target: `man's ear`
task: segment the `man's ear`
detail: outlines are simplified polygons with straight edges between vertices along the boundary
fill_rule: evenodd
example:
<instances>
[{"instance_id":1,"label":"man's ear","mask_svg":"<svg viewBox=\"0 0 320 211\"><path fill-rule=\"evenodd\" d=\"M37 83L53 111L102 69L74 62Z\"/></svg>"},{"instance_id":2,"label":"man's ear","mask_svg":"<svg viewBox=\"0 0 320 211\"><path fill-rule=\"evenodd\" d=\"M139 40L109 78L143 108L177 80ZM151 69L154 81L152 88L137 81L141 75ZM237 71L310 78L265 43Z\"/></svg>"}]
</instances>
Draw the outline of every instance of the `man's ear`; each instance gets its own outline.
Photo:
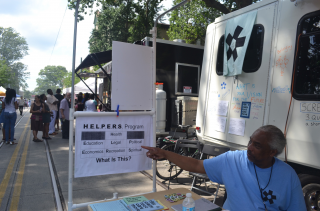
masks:
<instances>
[{"instance_id":1,"label":"man's ear","mask_svg":"<svg viewBox=\"0 0 320 211\"><path fill-rule=\"evenodd\" d=\"M270 150L270 154L269 152L270 157L275 157L277 154L277 150L273 149L275 150Z\"/></svg>"}]
</instances>

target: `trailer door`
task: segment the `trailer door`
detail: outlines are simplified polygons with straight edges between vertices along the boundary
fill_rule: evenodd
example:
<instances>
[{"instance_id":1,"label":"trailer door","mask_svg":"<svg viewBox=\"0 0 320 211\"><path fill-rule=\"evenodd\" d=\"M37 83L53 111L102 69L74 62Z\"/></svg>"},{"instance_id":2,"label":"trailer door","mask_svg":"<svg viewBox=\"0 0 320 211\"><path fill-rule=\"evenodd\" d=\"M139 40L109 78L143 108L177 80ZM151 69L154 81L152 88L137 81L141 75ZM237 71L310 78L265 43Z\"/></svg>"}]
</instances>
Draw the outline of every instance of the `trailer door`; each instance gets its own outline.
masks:
<instances>
[{"instance_id":1,"label":"trailer door","mask_svg":"<svg viewBox=\"0 0 320 211\"><path fill-rule=\"evenodd\" d=\"M252 133L263 124L268 78L270 66L269 67L272 41L274 18L276 3L259 8L258 9L256 20L249 43L243 66L243 73L236 79L233 77L223 77L223 56L224 34L227 20L216 26L220 28L216 32L215 39L220 41L215 45L216 53L216 59L216 68L212 64L212 69L217 71L212 71L209 86L207 109L207 114L205 118L205 127L204 136L208 139L218 139L241 145L246 146ZM250 109L250 111L247 115L241 115L241 110L243 114ZM225 109L228 111L224 116Z\"/></svg>"},{"instance_id":2,"label":"trailer door","mask_svg":"<svg viewBox=\"0 0 320 211\"><path fill-rule=\"evenodd\" d=\"M275 4L271 4L258 9L257 17L249 43L243 67L243 72L233 84L231 101L229 109L230 113L229 117L227 141L246 146L248 143L250 137L256 129L263 125L265 106L266 100L268 79L270 67L270 55L272 43L273 27L273 22L275 11Z\"/></svg>"}]
</instances>

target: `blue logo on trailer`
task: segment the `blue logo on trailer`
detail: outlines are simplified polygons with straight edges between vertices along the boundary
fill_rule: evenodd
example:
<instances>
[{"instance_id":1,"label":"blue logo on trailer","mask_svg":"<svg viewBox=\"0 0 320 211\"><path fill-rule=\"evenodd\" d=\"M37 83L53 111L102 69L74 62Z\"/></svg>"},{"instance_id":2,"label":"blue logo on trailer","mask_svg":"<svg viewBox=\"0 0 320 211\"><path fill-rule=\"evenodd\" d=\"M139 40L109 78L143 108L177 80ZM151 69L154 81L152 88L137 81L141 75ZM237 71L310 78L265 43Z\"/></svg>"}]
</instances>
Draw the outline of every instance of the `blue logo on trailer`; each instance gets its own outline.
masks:
<instances>
[{"instance_id":1,"label":"blue logo on trailer","mask_svg":"<svg viewBox=\"0 0 320 211\"><path fill-rule=\"evenodd\" d=\"M221 89L226 89L226 85L227 85L224 81L221 85Z\"/></svg>"},{"instance_id":2,"label":"blue logo on trailer","mask_svg":"<svg viewBox=\"0 0 320 211\"><path fill-rule=\"evenodd\" d=\"M245 118L250 118L251 102L242 102L241 109L240 117Z\"/></svg>"}]
</instances>

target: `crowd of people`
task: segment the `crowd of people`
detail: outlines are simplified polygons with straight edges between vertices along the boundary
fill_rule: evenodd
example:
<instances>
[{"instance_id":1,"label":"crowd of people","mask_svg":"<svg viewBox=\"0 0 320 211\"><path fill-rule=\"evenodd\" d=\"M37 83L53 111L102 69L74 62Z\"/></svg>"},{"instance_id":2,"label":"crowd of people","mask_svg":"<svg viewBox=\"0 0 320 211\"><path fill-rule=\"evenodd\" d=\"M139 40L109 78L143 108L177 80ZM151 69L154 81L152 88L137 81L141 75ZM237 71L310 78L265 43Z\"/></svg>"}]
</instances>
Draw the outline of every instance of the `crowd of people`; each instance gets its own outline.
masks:
<instances>
[{"instance_id":1,"label":"crowd of people","mask_svg":"<svg viewBox=\"0 0 320 211\"><path fill-rule=\"evenodd\" d=\"M14 142L14 128L17 117L16 111L18 108L21 116L23 113L23 109L30 106L31 120L31 129L33 132L33 142L41 142L45 139L51 139L50 135L57 135L61 127L62 131L62 139L69 139L69 114L71 106L71 93L61 94L61 89L57 89L55 96L50 88L47 90L47 94L35 95L34 101L32 104L30 99L23 99L17 100L16 95L16 91L13 89L7 88L5 97L0 102L0 123L3 123L3 139L5 143L13 145L17 143ZM94 112L102 110L102 106L98 104L95 99L95 95L87 93L84 94L80 92L75 101L75 111L87 111ZM38 132L42 131L42 139L38 138Z\"/></svg>"},{"instance_id":2,"label":"crowd of people","mask_svg":"<svg viewBox=\"0 0 320 211\"><path fill-rule=\"evenodd\" d=\"M50 135L57 135L60 129L60 125L61 123L62 135L62 139L69 139L69 112L70 106L70 93L67 93L64 95L61 94L61 89L57 89L54 96L52 89L47 89L47 95L43 94L35 96L34 104L32 102L30 110L31 115L31 129L33 132L33 142L41 142L45 139L51 139ZM38 132L42 130L42 139L38 138Z\"/></svg>"}]
</instances>

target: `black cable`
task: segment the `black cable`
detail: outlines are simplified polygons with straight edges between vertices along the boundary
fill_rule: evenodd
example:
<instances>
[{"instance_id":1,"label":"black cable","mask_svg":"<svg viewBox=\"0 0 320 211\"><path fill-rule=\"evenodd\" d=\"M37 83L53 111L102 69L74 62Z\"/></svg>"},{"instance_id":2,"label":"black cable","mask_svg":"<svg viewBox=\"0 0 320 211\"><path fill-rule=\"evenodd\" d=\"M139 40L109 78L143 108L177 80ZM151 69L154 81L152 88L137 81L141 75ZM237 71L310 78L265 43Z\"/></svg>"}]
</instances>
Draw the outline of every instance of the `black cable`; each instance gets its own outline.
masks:
<instances>
[{"instance_id":1,"label":"black cable","mask_svg":"<svg viewBox=\"0 0 320 211\"><path fill-rule=\"evenodd\" d=\"M252 164L254 165L254 169L255 171L256 177L258 184L261 196L261 198L263 202L265 209L267 211L267 209L263 199L262 192L264 190L267 188L270 182L272 174L273 166L272 164L271 169L271 171L268 183L267 184L265 187L265 188L262 189L260 186L256 170L255 165L256 164Z\"/></svg>"},{"instance_id":2,"label":"black cable","mask_svg":"<svg viewBox=\"0 0 320 211\"><path fill-rule=\"evenodd\" d=\"M57 36L55 42L52 52L50 56L49 63L50 63L51 58L56 44L60 31L62 25L66 12L66 11L68 7L68 5L67 5L65 10L63 18L61 23L60 26Z\"/></svg>"}]
</instances>

